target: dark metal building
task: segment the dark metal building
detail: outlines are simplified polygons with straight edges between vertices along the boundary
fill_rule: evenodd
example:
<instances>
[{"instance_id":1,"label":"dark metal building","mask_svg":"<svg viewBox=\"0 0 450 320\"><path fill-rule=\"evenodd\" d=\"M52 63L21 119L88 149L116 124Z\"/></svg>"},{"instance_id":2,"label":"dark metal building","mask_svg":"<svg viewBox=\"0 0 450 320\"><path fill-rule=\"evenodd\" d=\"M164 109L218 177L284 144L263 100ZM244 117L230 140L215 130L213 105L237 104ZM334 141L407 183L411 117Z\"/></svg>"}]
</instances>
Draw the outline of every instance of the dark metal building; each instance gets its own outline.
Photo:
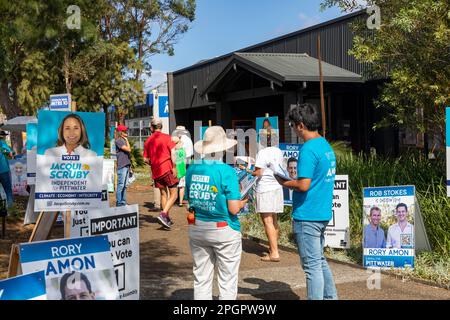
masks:
<instances>
[{"instance_id":1,"label":"dark metal building","mask_svg":"<svg viewBox=\"0 0 450 320\"><path fill-rule=\"evenodd\" d=\"M320 34L321 57L324 63L323 68L328 139L347 141L355 151L369 151L370 147L375 147L379 153L387 153L396 152L398 134L394 130L372 131L372 125L382 117L373 106L373 100L378 94L378 86L381 82L362 78L364 66L356 61L348 52L352 47L353 35L349 26L356 19L367 19L366 12L360 11L314 26L212 59L200 62L189 67L168 74L168 85L171 131L178 125L185 125L192 133L194 121L201 120L206 124L210 121L225 128L255 128L255 117L278 116L281 142L298 142L285 119L291 104L306 102L311 102L320 106L319 92L319 72L317 56L317 39Z\"/></svg>"}]
</instances>

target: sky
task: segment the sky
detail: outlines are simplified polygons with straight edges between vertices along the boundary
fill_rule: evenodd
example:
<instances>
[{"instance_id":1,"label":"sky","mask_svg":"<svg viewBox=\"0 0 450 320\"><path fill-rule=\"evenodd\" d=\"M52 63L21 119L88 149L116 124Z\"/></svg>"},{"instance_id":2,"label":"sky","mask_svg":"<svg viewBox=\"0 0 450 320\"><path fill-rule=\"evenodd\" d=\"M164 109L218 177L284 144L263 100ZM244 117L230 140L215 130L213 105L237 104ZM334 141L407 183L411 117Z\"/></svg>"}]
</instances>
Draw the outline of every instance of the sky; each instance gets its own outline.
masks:
<instances>
[{"instance_id":1,"label":"sky","mask_svg":"<svg viewBox=\"0 0 450 320\"><path fill-rule=\"evenodd\" d=\"M320 7L321 0L197 0L196 18L188 30L175 45L175 56L170 56L161 54L151 57L152 74L150 78L145 79L145 90L147 91L166 80L166 73L178 70L192 65L203 59L209 59L293 32L343 15L338 8L331 8L321 12Z\"/></svg>"}]
</instances>

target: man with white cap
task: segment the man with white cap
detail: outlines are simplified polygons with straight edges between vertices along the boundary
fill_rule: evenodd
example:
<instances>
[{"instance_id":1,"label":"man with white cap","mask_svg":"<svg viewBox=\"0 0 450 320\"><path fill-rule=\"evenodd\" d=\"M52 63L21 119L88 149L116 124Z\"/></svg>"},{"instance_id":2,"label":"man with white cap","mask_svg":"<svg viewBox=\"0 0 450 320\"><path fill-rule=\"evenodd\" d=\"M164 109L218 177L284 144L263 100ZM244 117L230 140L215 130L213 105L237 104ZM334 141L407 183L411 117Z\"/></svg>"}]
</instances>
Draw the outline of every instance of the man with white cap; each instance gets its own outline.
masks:
<instances>
[{"instance_id":1,"label":"man with white cap","mask_svg":"<svg viewBox=\"0 0 450 320\"><path fill-rule=\"evenodd\" d=\"M171 139L170 135L166 134L161 131L163 126L162 120L158 118L152 118L150 125L150 129L152 134L144 143L144 161L151 166L152 176L155 183L155 188L158 188L161 194L161 200L162 210L158 218L159 222L165 227L170 229L173 223L169 215L169 212L177 198L177 187L179 182L175 166L172 160L172 156L173 150L176 145ZM168 195L167 189L170 191Z\"/></svg>"},{"instance_id":2,"label":"man with white cap","mask_svg":"<svg viewBox=\"0 0 450 320\"><path fill-rule=\"evenodd\" d=\"M197 142L194 146L195 151L205 156L202 160L196 160L189 168L186 175L186 197L189 201L190 210L195 212L193 221L188 218L190 224L189 231L190 245L194 263L193 267L194 279L194 300L212 300L212 284L215 265L218 269L219 300L233 300L237 298L238 274L242 249L242 244L239 219L237 215L246 204L247 200L241 200L238 180L234 169L222 161L224 153L227 149L233 148L236 144L236 140L228 139L222 127L212 126L205 131L204 139Z\"/></svg>"}]
</instances>

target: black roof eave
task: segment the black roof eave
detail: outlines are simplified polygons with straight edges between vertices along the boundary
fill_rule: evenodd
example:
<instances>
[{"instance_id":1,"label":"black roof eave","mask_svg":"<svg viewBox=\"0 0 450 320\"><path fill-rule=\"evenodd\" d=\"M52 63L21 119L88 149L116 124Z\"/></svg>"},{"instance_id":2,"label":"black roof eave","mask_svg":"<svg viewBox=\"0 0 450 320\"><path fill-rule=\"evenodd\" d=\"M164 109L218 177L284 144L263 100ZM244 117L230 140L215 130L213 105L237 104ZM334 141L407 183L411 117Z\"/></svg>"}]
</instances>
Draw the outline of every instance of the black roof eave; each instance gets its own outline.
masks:
<instances>
[{"instance_id":1,"label":"black roof eave","mask_svg":"<svg viewBox=\"0 0 450 320\"><path fill-rule=\"evenodd\" d=\"M246 59L235 54L234 54L232 59L218 76L211 81L201 93L200 96L203 96L208 93L212 91L223 79L233 68L234 64L238 65L244 69L249 71L269 81L272 81L278 85L281 86L286 79L280 75L262 67L261 66Z\"/></svg>"},{"instance_id":2,"label":"black roof eave","mask_svg":"<svg viewBox=\"0 0 450 320\"><path fill-rule=\"evenodd\" d=\"M326 21L316 25L312 26L281 36L247 47L210 59L208 59L198 63L192 65L172 72L174 76L175 75L204 65L230 57L236 52L246 52L257 48L262 47L270 43L289 38L304 33L317 29L342 21L353 18L357 16L362 15L366 13L366 9L364 9L330 20Z\"/></svg>"}]
</instances>

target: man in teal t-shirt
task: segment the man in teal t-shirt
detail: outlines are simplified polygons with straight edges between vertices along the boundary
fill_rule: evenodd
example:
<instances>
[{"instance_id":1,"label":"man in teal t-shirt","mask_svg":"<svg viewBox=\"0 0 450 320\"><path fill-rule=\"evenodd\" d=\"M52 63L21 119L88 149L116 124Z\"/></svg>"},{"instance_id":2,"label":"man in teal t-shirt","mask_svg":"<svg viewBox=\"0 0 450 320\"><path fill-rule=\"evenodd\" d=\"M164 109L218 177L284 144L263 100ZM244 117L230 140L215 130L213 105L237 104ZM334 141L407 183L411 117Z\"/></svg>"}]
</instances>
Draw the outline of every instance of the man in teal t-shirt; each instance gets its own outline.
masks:
<instances>
[{"instance_id":1,"label":"man in teal t-shirt","mask_svg":"<svg viewBox=\"0 0 450 320\"><path fill-rule=\"evenodd\" d=\"M329 221L332 216L332 204L336 165L336 158L333 150L327 141L318 133L321 118L317 106L307 103L293 107L288 114L289 124L295 131L298 136L302 137L305 142L300 150L298 162L298 178L294 180L283 180L277 176L277 180L285 187L293 189L293 231L297 244L302 266L306 275L308 300L338 299L333 277L323 253L325 239L324 234Z\"/></svg>"}]
</instances>

